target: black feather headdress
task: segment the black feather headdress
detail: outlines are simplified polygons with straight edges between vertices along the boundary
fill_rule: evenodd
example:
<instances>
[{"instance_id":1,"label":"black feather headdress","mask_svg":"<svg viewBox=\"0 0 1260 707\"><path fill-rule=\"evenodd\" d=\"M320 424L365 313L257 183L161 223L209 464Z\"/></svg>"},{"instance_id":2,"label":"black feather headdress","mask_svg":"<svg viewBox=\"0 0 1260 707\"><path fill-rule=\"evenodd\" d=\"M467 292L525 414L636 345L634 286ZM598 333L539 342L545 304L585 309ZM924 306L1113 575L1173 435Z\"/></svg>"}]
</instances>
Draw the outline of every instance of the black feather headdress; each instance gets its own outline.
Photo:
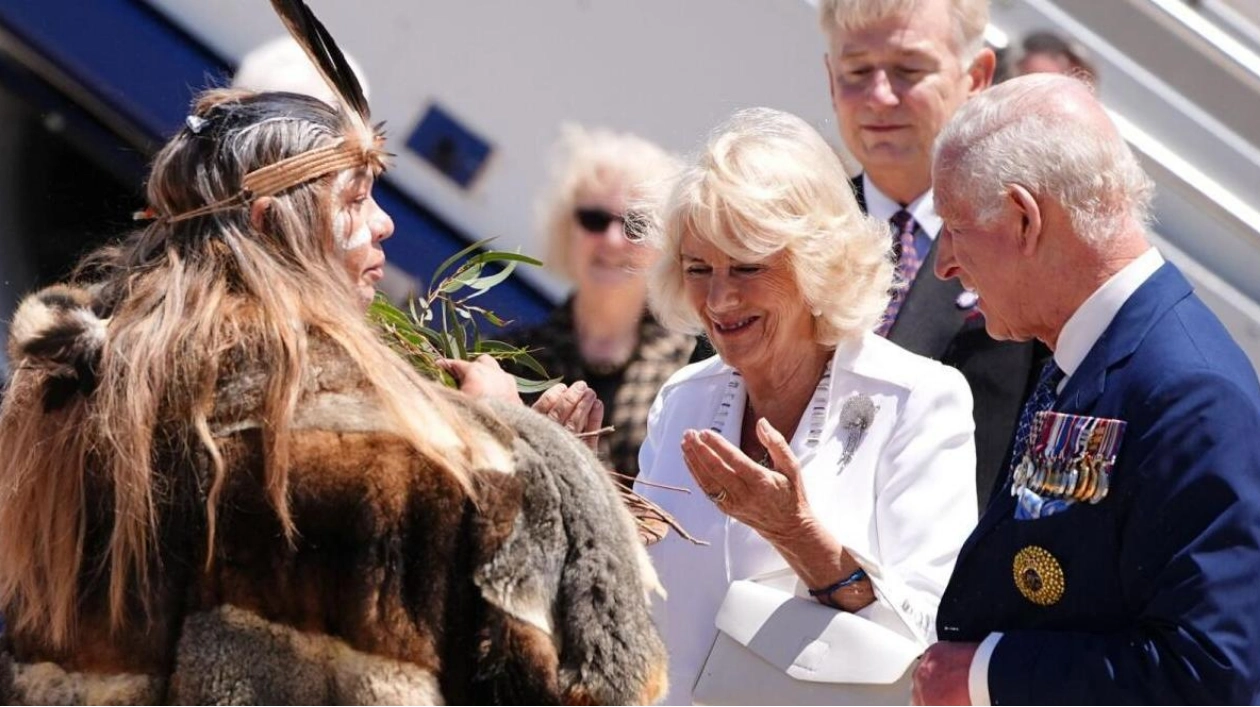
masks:
<instances>
[{"instance_id":1,"label":"black feather headdress","mask_svg":"<svg viewBox=\"0 0 1260 707\"><path fill-rule=\"evenodd\" d=\"M377 172L384 169L387 155L383 149L384 137L371 127L369 106L357 77L331 35L303 0L272 0L273 7L292 36L311 60L334 94L335 102L349 129L344 137L334 143L289 157L245 174L238 192L227 198L189 211L164 217L169 222L183 221L230 208L246 205L258 197L269 196L332 173L354 168L367 168Z\"/></svg>"},{"instance_id":2,"label":"black feather headdress","mask_svg":"<svg viewBox=\"0 0 1260 707\"><path fill-rule=\"evenodd\" d=\"M370 110L360 83L345 57L328 31L303 0L272 0L272 5L289 32L313 63L336 97L341 107L358 126L366 130L370 124Z\"/></svg>"}]
</instances>

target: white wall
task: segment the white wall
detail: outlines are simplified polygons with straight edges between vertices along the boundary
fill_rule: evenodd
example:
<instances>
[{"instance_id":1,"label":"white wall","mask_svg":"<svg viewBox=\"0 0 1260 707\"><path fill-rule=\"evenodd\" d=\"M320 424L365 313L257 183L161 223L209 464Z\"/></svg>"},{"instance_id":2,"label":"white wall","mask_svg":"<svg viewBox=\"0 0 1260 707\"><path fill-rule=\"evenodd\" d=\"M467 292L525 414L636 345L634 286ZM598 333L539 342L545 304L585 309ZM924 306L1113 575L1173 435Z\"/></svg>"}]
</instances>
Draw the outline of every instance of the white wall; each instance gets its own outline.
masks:
<instances>
[{"instance_id":1,"label":"white wall","mask_svg":"<svg viewBox=\"0 0 1260 707\"><path fill-rule=\"evenodd\" d=\"M391 178L458 228L477 237L500 236L499 245L542 254L535 232L534 203L546 179L548 149L562 121L571 120L637 132L677 152L695 149L711 128L737 108L763 104L799 114L838 147L822 59L824 44L811 0L308 0L344 48L361 63L370 81L375 117L387 120L398 157ZM1150 145L1137 145L1158 182L1160 234L1177 250L1186 269L1214 276L1195 280L1255 362L1260 363L1260 288L1254 276L1260 257L1260 237L1250 219L1231 215L1223 228L1220 215L1236 212L1215 204L1233 186L1245 185L1234 202L1250 201L1260 154L1208 115L1220 105L1199 106L1172 91L1157 77L1108 41L1117 22L1121 35L1131 11L1100 22L1093 0L1002 0L993 2L992 22L1016 41L1027 29L1057 27L1088 41L1102 67L1102 97L1137 127ZM495 153L470 193L455 187L401 144L434 99L495 146ZM232 60L284 31L264 0L147 0ZM1161 169L1150 155L1169 152L1222 184L1209 189L1189 182L1184 170ZM561 284L534 271L524 273L555 297L564 290ZM1221 71L1202 69L1195 81L1219 80ZM1162 50L1169 54L1194 48L1189 40ZM1070 10L1089 13L1088 27L1070 17Z\"/></svg>"},{"instance_id":2,"label":"white wall","mask_svg":"<svg viewBox=\"0 0 1260 707\"><path fill-rule=\"evenodd\" d=\"M374 117L386 119L398 158L390 176L454 225L478 237L500 236L498 245L519 246L538 254L543 249L534 243L534 202L545 180L548 149L561 122L571 120L636 132L676 151L697 148L709 130L737 108L764 105L794 112L814 124L834 145L839 143L831 114L822 55L825 47L812 4L798 0L539 0L528 2L497 0L307 0L341 45L363 65L370 85ZM264 0L148 0L196 36L236 62L258 44L284 31ZM402 145L432 99L437 101L496 147L490 162L470 192L460 191ZM555 282L547 282L551 294L560 292Z\"/></svg>"},{"instance_id":3,"label":"white wall","mask_svg":"<svg viewBox=\"0 0 1260 707\"><path fill-rule=\"evenodd\" d=\"M1249 73L1255 58L1229 55L1184 20L1198 18L1175 0L1107 0L1020 0L994 4L992 22L1016 40L1031 29L1055 29L1080 41L1091 51L1100 74L1100 95L1121 132L1157 185L1154 205L1156 240L1165 256L1180 267L1260 371L1260 239L1260 207L1253 196L1260 179L1260 135L1254 115L1260 110L1260 74Z\"/></svg>"}]
</instances>

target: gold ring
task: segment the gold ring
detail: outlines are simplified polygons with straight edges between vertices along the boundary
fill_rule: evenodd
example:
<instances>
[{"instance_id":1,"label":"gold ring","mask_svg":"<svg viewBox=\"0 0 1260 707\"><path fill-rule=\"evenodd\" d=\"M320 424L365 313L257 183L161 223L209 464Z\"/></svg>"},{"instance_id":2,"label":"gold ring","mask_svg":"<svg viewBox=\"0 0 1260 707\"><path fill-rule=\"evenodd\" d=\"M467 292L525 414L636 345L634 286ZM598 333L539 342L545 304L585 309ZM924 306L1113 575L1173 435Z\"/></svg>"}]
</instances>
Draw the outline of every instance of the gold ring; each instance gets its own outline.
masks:
<instances>
[{"instance_id":1,"label":"gold ring","mask_svg":"<svg viewBox=\"0 0 1260 707\"><path fill-rule=\"evenodd\" d=\"M712 493L706 493L707 496L713 503L718 504L722 503L727 497L727 492L724 488Z\"/></svg>"}]
</instances>

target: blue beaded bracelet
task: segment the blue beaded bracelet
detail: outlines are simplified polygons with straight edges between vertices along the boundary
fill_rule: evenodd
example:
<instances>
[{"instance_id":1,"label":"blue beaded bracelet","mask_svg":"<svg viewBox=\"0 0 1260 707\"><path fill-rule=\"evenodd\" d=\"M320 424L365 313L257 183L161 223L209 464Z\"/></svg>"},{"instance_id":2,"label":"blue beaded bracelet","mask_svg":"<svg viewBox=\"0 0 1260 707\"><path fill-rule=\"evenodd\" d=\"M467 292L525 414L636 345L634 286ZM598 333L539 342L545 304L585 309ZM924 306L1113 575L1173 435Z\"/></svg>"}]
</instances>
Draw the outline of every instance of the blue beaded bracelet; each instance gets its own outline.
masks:
<instances>
[{"instance_id":1,"label":"blue beaded bracelet","mask_svg":"<svg viewBox=\"0 0 1260 707\"><path fill-rule=\"evenodd\" d=\"M848 576L827 587L820 589L808 589L810 596L820 600L829 606L836 607L837 605L831 598L832 594L841 589L867 578L868 576L866 571L860 567Z\"/></svg>"}]
</instances>

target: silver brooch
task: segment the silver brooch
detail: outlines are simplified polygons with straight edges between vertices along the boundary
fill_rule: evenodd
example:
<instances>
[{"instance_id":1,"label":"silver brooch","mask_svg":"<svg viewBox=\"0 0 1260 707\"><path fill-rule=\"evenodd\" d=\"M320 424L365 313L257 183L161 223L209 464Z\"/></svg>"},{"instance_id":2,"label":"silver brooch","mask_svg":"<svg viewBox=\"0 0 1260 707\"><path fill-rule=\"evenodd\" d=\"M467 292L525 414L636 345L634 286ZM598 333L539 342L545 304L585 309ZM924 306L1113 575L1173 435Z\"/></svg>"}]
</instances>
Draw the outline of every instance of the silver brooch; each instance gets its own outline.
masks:
<instances>
[{"instance_id":1,"label":"silver brooch","mask_svg":"<svg viewBox=\"0 0 1260 707\"><path fill-rule=\"evenodd\" d=\"M858 394L852 396L846 400L841 410L840 419L840 425L847 433L843 455L840 461L841 470L847 466L864 437L865 433L872 423L878 408L868 395Z\"/></svg>"}]
</instances>

